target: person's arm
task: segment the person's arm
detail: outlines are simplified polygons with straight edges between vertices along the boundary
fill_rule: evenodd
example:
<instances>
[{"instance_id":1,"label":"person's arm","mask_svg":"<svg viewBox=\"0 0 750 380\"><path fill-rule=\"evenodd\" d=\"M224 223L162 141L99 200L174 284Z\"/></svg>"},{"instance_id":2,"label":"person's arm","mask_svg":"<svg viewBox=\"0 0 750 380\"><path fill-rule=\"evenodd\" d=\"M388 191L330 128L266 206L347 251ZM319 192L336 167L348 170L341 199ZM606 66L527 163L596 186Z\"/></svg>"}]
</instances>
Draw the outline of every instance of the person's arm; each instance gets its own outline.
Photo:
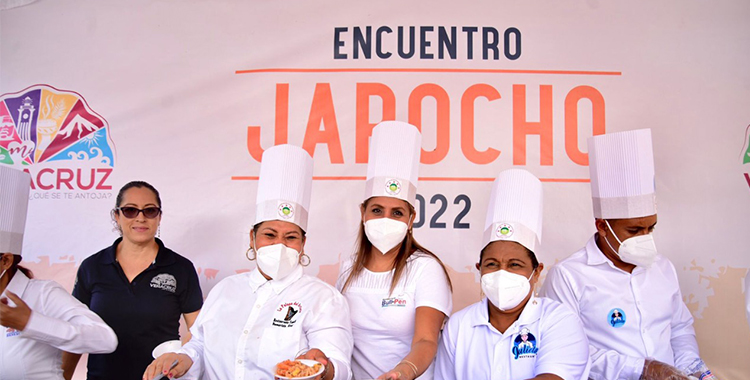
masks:
<instances>
[{"instance_id":1,"label":"person's arm","mask_svg":"<svg viewBox=\"0 0 750 380\"><path fill-rule=\"evenodd\" d=\"M310 319L306 321L305 325L308 344L311 349L299 358L317 360L324 364L326 368L322 380L350 380L352 376L350 364L353 347L353 339L351 331L351 325L349 308L346 299L334 289L330 289L330 296L325 296L321 305L314 306L315 310ZM333 309L336 313L330 313Z\"/></svg>"},{"instance_id":2,"label":"person's arm","mask_svg":"<svg viewBox=\"0 0 750 380\"><path fill-rule=\"evenodd\" d=\"M63 351L62 354L62 362L63 378L66 380L71 380L82 355Z\"/></svg>"},{"instance_id":3,"label":"person's arm","mask_svg":"<svg viewBox=\"0 0 750 380\"><path fill-rule=\"evenodd\" d=\"M197 311L183 314L183 317L186 324L187 330L187 332L185 336L181 339L183 344L187 343L191 338L192 336L190 330L197 318L200 311L200 310Z\"/></svg>"},{"instance_id":4,"label":"person's arm","mask_svg":"<svg viewBox=\"0 0 750 380\"><path fill-rule=\"evenodd\" d=\"M377 378L390 380L403 379L414 379L420 376L430 365L434 359L437 352L439 333L446 315L440 311L430 307L419 307L416 309L415 324L415 329L410 352L393 369Z\"/></svg>"},{"instance_id":5,"label":"person's arm","mask_svg":"<svg viewBox=\"0 0 750 380\"><path fill-rule=\"evenodd\" d=\"M578 316L572 313L567 306L547 299L538 299L530 302L544 302L547 312L540 321L539 327L543 342L538 348L535 369L536 379L569 379L574 380L587 379L590 370L589 343Z\"/></svg>"}]
</instances>

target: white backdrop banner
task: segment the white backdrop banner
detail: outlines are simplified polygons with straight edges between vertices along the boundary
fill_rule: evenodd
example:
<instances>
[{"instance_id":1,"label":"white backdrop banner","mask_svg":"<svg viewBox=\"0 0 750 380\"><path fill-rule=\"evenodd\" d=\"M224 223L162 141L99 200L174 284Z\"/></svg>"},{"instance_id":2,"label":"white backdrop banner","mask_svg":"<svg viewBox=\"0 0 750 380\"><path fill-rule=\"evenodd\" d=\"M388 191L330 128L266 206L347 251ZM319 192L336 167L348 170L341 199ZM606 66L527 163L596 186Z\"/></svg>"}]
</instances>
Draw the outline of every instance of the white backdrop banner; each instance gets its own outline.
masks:
<instances>
[{"instance_id":1,"label":"white backdrop banner","mask_svg":"<svg viewBox=\"0 0 750 380\"><path fill-rule=\"evenodd\" d=\"M378 121L396 119L418 125L424 136L415 236L450 266L457 310L480 299L476 269L491 182L504 169L521 166L538 176L544 185L544 239L538 256L548 267L583 246L594 231L586 141L591 135L648 127L653 131L659 223L655 233L658 249L676 265L686 303L693 314L702 355L721 378L749 377L750 330L745 319L741 281L750 265L750 174L750 106L750 4L742 1L570 2L425 1L364 3L340 1L148 1L42 0L0 13L0 164L17 166L32 173L33 185L24 250L26 264L41 278L54 278L70 289L79 262L115 240L110 215L118 188L130 180L146 180L161 191L164 211L160 236L167 246L191 259L199 270L204 295L223 277L254 268L245 258L254 212L259 160L264 149L283 142L303 146L314 158L314 184L306 250L313 262L305 271L333 283L341 260L352 253L359 224L370 132Z\"/></svg>"}]
</instances>

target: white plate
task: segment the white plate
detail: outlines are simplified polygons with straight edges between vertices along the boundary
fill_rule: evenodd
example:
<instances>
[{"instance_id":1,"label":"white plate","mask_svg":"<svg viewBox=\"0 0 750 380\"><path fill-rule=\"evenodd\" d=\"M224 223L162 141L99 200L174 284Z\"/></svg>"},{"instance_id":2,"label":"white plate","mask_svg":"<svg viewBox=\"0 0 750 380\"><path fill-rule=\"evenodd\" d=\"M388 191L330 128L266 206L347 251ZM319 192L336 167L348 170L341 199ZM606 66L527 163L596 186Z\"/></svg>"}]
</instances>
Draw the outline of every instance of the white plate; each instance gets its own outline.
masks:
<instances>
[{"instance_id":1,"label":"white plate","mask_svg":"<svg viewBox=\"0 0 750 380\"><path fill-rule=\"evenodd\" d=\"M275 375L275 379L288 380L308 380L313 379L320 374L325 370L325 366L318 362L314 360L304 359L298 359L296 360L306 365L311 367L317 364L321 364L321 369L313 375L305 377L286 377ZM274 368L274 373L276 373L276 368Z\"/></svg>"},{"instance_id":2,"label":"white plate","mask_svg":"<svg viewBox=\"0 0 750 380\"><path fill-rule=\"evenodd\" d=\"M152 351L152 355L154 359L155 359L162 355L166 353L175 352L181 348L182 344L180 340L169 340L171 341L166 341L160 344Z\"/></svg>"}]
</instances>

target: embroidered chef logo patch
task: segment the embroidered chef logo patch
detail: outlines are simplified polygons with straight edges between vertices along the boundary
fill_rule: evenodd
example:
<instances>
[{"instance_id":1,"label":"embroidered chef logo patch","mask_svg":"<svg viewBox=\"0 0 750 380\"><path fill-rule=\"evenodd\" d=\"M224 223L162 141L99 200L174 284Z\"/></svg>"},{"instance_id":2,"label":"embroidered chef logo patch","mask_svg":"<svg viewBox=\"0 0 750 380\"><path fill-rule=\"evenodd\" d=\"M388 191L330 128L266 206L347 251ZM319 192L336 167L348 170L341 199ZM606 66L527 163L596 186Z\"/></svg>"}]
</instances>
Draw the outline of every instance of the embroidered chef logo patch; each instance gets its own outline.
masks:
<instances>
[{"instance_id":1,"label":"embroidered chef logo patch","mask_svg":"<svg viewBox=\"0 0 750 380\"><path fill-rule=\"evenodd\" d=\"M289 327L293 327L302 311L302 307L300 303L296 302L289 302L287 303L283 303L276 309L273 320L272 325L274 326L286 328Z\"/></svg>"},{"instance_id":2,"label":"embroidered chef logo patch","mask_svg":"<svg viewBox=\"0 0 750 380\"><path fill-rule=\"evenodd\" d=\"M17 336L21 334L21 332L15 329L9 327L7 328L6 329L6 338L13 337Z\"/></svg>"},{"instance_id":3,"label":"embroidered chef logo patch","mask_svg":"<svg viewBox=\"0 0 750 380\"><path fill-rule=\"evenodd\" d=\"M281 203L278 208L278 214L281 218L286 219L292 218L294 215L294 206L288 203Z\"/></svg>"},{"instance_id":4,"label":"embroidered chef logo patch","mask_svg":"<svg viewBox=\"0 0 750 380\"><path fill-rule=\"evenodd\" d=\"M176 293L176 280L174 276L170 274L160 274L152 278L150 285L153 288L161 289L172 293Z\"/></svg>"},{"instance_id":5,"label":"embroidered chef logo patch","mask_svg":"<svg viewBox=\"0 0 750 380\"><path fill-rule=\"evenodd\" d=\"M512 236L514 232L512 225L504 223L498 226L496 230L496 237L500 239L503 239L508 238Z\"/></svg>"},{"instance_id":6,"label":"embroidered chef logo patch","mask_svg":"<svg viewBox=\"0 0 750 380\"><path fill-rule=\"evenodd\" d=\"M407 302L405 299L397 297L392 297L390 298L386 298L382 300L382 304L380 305L384 308L389 307L405 307Z\"/></svg>"},{"instance_id":7,"label":"embroidered chef logo patch","mask_svg":"<svg viewBox=\"0 0 750 380\"><path fill-rule=\"evenodd\" d=\"M529 329L523 328L513 342L514 346L512 349L512 354L514 359L525 358L530 358L535 357L538 351L537 343L535 336L531 333Z\"/></svg>"},{"instance_id":8,"label":"embroidered chef logo patch","mask_svg":"<svg viewBox=\"0 0 750 380\"><path fill-rule=\"evenodd\" d=\"M610 310L608 314L608 320L610 325L615 328L619 328L623 326L626 322L626 316L624 310L617 308L613 308L615 309Z\"/></svg>"},{"instance_id":9,"label":"embroidered chef logo patch","mask_svg":"<svg viewBox=\"0 0 750 380\"><path fill-rule=\"evenodd\" d=\"M390 180L385 183L386 188L386 192L391 195L395 195L399 194L401 189L401 185L399 181L395 179Z\"/></svg>"}]
</instances>

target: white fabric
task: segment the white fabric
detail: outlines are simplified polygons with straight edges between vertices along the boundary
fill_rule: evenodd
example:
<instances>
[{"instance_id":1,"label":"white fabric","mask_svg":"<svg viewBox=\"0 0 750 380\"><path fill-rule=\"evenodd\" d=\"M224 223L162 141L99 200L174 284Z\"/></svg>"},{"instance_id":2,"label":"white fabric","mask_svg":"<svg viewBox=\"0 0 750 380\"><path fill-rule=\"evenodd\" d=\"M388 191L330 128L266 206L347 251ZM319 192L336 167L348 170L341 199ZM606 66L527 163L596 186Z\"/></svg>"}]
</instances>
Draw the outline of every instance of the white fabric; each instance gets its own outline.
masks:
<instances>
[{"instance_id":1,"label":"white fabric","mask_svg":"<svg viewBox=\"0 0 750 380\"><path fill-rule=\"evenodd\" d=\"M542 185L538 178L526 170L520 169L509 169L500 173L494 181L489 202L488 211L486 216L483 246L498 240L515 241L535 253L542 237L542 226L543 194Z\"/></svg>"},{"instance_id":2,"label":"white fabric","mask_svg":"<svg viewBox=\"0 0 750 380\"><path fill-rule=\"evenodd\" d=\"M410 352L414 329L416 307L431 307L449 316L452 309L452 297L448 282L442 267L434 258L422 253L415 253L408 260L406 269L393 293L389 294L393 271L385 272L374 272L364 269L358 278L349 285L344 294L350 305L354 346L352 368L355 379L374 379L393 368ZM336 286L340 291L350 272L352 263L348 262L344 264ZM434 368L430 366L419 379L431 379Z\"/></svg>"},{"instance_id":3,"label":"white fabric","mask_svg":"<svg viewBox=\"0 0 750 380\"><path fill-rule=\"evenodd\" d=\"M496 380L526 380L545 373L556 375L566 380L587 380L589 367L588 343L579 320L566 306L549 299L532 297L516 321L503 334L489 323L489 316L487 298L456 313L451 317L443 330L435 365L435 380L477 379ZM520 335L526 328L534 339L533 344L529 335L526 342L521 341ZM519 351L517 359L513 348Z\"/></svg>"},{"instance_id":4,"label":"white fabric","mask_svg":"<svg viewBox=\"0 0 750 380\"><path fill-rule=\"evenodd\" d=\"M693 327L693 318L683 301L675 269L669 260L660 255L650 268L636 267L631 274L617 268L601 251L592 236L585 247L557 264L550 270L540 291L541 295L557 300L569 306L580 316L591 346L592 367L590 377L595 380L640 379L645 358L649 357L683 369L700 357ZM612 316L616 308L625 324L620 325Z\"/></svg>"},{"instance_id":5,"label":"white fabric","mask_svg":"<svg viewBox=\"0 0 750 380\"><path fill-rule=\"evenodd\" d=\"M651 133L650 129L642 129L594 136L588 139L590 177L594 214L595 218L606 219L620 219L642 217L656 214L654 164Z\"/></svg>"},{"instance_id":6,"label":"white fabric","mask_svg":"<svg viewBox=\"0 0 750 380\"><path fill-rule=\"evenodd\" d=\"M99 316L91 311L54 281L29 279L18 270L1 296L6 297L5 292L10 291L19 296L29 307L32 311L31 317L24 331L20 332L11 328L2 327L0 338L0 379L51 380L63 380L61 365L61 351L77 353L109 353L115 350L118 342L116 334ZM9 305L17 306L9 299Z\"/></svg>"},{"instance_id":7,"label":"white fabric","mask_svg":"<svg viewBox=\"0 0 750 380\"><path fill-rule=\"evenodd\" d=\"M365 199L376 196L387 196L404 200L415 206L416 191L421 152L421 134L416 127L407 123L398 121L384 121L375 126L370 140Z\"/></svg>"},{"instance_id":8,"label":"white fabric","mask_svg":"<svg viewBox=\"0 0 750 380\"><path fill-rule=\"evenodd\" d=\"M313 161L309 154L302 148L287 144L270 147L263 154L257 190L255 224L265 221L278 220L294 223L306 231L312 186Z\"/></svg>"},{"instance_id":9,"label":"white fabric","mask_svg":"<svg viewBox=\"0 0 750 380\"><path fill-rule=\"evenodd\" d=\"M29 174L20 170L15 169L5 165L0 165L0 253L11 253L17 255L22 255L23 238L27 212L31 178Z\"/></svg>"},{"instance_id":10,"label":"white fabric","mask_svg":"<svg viewBox=\"0 0 750 380\"><path fill-rule=\"evenodd\" d=\"M750 326L750 270L749 270L745 278L745 284L744 289L745 287L745 293L746 311L748 323Z\"/></svg>"},{"instance_id":11,"label":"white fabric","mask_svg":"<svg viewBox=\"0 0 750 380\"><path fill-rule=\"evenodd\" d=\"M303 269L299 266L292 274L279 281L273 280L267 281L257 270L224 278L211 290L195 323L191 328L192 338L180 351L189 355L195 361L186 378L200 378L206 380L241 380L272 379L275 364L287 359L293 359L302 349L318 348L332 361L335 368L335 380L351 379L350 362L353 344L347 303L343 296L331 286L314 277L303 275Z\"/></svg>"}]
</instances>

